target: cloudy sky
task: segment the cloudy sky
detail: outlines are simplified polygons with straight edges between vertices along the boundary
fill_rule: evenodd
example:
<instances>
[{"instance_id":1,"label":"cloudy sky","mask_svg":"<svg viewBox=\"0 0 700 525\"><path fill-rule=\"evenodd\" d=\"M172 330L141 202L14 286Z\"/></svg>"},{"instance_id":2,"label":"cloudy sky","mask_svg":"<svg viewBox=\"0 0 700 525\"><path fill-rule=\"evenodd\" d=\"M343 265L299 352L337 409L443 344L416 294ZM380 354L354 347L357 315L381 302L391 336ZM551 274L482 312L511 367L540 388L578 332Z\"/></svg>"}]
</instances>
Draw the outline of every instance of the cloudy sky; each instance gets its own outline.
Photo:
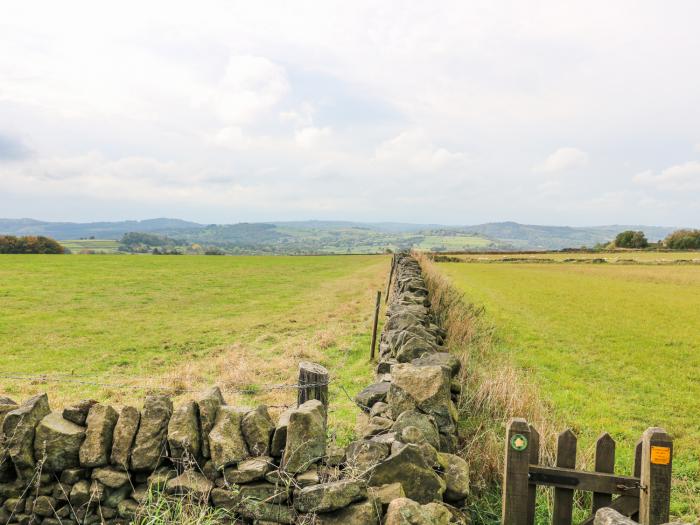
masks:
<instances>
[{"instance_id":1,"label":"cloudy sky","mask_svg":"<svg viewBox=\"0 0 700 525\"><path fill-rule=\"evenodd\" d=\"M214 223L268 220L320 219L381 220L467 224L498 220L573 225L628 223L700 226L700 3L693 1L456 1L452 2L370 1L154 1L86 2L25 0L3 4L0 20L0 217L31 217L50 220L116 220L167 216Z\"/></svg>"}]
</instances>

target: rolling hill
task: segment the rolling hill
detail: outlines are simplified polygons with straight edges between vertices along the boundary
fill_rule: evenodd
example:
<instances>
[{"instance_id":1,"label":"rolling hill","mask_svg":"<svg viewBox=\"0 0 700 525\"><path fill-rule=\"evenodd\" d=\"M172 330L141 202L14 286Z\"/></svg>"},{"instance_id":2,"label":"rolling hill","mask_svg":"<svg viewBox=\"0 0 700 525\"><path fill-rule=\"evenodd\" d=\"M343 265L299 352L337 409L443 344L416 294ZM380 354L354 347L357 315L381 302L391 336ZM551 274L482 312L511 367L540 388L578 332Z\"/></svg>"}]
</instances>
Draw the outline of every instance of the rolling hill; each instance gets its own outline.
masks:
<instances>
[{"instance_id":1,"label":"rolling hill","mask_svg":"<svg viewBox=\"0 0 700 525\"><path fill-rule=\"evenodd\" d=\"M651 242L662 239L676 228L668 227L633 225L615 225L584 227L529 225L512 222L497 222L466 226L458 226L385 222L365 223L346 221L297 221L258 223L214 224L206 225L172 218L158 218L138 221L97 222L85 223L40 221L32 219L0 219L0 234L23 235L44 235L60 240L96 239L119 240L125 233L134 232L154 234L167 237L180 246L198 245L216 247L230 253L282 253L299 254L322 253L376 253L390 250L417 248L436 251L493 250L507 251L522 250L554 250L593 245L610 241L618 232L629 229L644 231Z\"/></svg>"}]
</instances>

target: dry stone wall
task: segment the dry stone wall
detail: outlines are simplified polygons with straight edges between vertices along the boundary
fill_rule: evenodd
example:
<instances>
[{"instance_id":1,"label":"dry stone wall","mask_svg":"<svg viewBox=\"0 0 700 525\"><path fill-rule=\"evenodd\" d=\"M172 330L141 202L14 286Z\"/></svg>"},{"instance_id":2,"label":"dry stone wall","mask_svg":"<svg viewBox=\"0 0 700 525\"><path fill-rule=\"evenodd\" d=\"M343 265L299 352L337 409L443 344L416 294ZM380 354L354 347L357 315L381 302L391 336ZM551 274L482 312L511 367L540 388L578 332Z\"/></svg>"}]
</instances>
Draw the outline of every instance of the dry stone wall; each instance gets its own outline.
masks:
<instances>
[{"instance_id":1,"label":"dry stone wall","mask_svg":"<svg viewBox=\"0 0 700 525\"><path fill-rule=\"evenodd\" d=\"M377 381L358 394L356 401L369 417L361 438L342 449L327 442L326 407L316 399L285 410L274 422L265 406L247 409L228 405L217 387L175 408L167 395L147 395L141 408L126 406L118 409L89 399L58 411L51 408L46 393L21 402L0 396L0 524L124 524L133 522L150 499L163 495L220 508L229 523L281 523L369 525L467 523L459 509L470 491L467 464L457 456L456 412L453 397L458 390L453 381L460 363L441 348L445 332L434 324L427 290L417 261L406 254L395 257L395 279L380 347Z\"/></svg>"},{"instance_id":2,"label":"dry stone wall","mask_svg":"<svg viewBox=\"0 0 700 525\"><path fill-rule=\"evenodd\" d=\"M443 348L445 331L434 323L427 287L417 261L407 253L395 256L395 278L380 343L380 359L377 369L377 381L357 394L356 401L370 416L363 438L351 444L347 450L347 466L384 494L393 486L397 487L388 501L385 523L467 523L467 518L459 511L469 493L468 464L456 454L458 447L455 400L460 388L454 379L460 368L460 362Z\"/></svg>"}]
</instances>

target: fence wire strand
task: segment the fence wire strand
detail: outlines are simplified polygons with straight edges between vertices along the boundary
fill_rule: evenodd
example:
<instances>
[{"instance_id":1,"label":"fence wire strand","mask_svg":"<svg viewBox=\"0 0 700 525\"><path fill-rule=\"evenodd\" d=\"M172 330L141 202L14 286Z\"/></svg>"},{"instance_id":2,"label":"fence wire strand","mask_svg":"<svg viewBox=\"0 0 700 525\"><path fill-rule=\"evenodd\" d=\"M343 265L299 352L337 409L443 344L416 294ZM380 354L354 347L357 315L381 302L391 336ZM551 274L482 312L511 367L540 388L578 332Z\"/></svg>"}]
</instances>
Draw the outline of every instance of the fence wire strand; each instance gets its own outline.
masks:
<instances>
[{"instance_id":1,"label":"fence wire strand","mask_svg":"<svg viewBox=\"0 0 700 525\"><path fill-rule=\"evenodd\" d=\"M0 379L16 380L21 381L30 381L34 383L64 383L105 388L160 391L165 392L176 392L177 394L190 393L201 393L205 387L195 389L152 385L144 385L124 383L106 383L73 378L68 374L38 375L6 374L0 373ZM311 388L329 385L332 381L330 380L326 382L305 384L291 383L287 383L257 386L245 388L231 388L214 385L219 387L223 393L252 395L268 391L295 390Z\"/></svg>"}]
</instances>

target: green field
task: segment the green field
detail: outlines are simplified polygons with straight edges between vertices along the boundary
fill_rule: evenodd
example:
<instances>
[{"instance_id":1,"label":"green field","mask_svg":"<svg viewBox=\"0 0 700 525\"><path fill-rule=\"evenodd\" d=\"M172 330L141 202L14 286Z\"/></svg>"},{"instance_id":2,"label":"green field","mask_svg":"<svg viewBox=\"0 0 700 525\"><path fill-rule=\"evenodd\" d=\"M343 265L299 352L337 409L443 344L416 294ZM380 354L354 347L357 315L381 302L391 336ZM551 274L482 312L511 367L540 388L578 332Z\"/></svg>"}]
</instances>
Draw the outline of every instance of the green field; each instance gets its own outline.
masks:
<instances>
[{"instance_id":1,"label":"green field","mask_svg":"<svg viewBox=\"0 0 700 525\"><path fill-rule=\"evenodd\" d=\"M640 265L442 263L438 265L465 294L467 300L485 306L487 315L497 328L496 351L506 356L537 383L541 394L552 408L552 417L563 426L570 426L579 436L579 449L588 454L595 439L601 432L608 431L618 442L618 469L629 472L635 442L647 426L662 426L675 437L673 514L700 517L700 380L700 266Z\"/></svg>"},{"instance_id":2,"label":"green field","mask_svg":"<svg viewBox=\"0 0 700 525\"><path fill-rule=\"evenodd\" d=\"M667 264L682 261L700 264L700 251L659 251L621 250L612 252L554 252L520 253L458 254L457 257L466 261L475 262L483 261L488 262L511 262L515 259L526 261L541 262L545 261L562 262L589 261L595 259L601 259L609 263L627 263L632 262L654 264Z\"/></svg>"},{"instance_id":3,"label":"green field","mask_svg":"<svg viewBox=\"0 0 700 525\"><path fill-rule=\"evenodd\" d=\"M334 417L344 429L353 427L356 411L340 386L353 395L371 381L371 368L367 358L375 292L385 286L389 258L381 256L273 257L224 257L59 256L7 255L0 257L0 392L19 398L47 390L55 406L89 396L118 403L140 399L147 388L167 386L185 397L193 397L189 391L216 383L231 391L239 389L259 391L259 395L240 395L239 403L287 404L295 399L296 391L263 389L265 385L296 382L297 362L304 359L325 363L336 377L332 389ZM14 379L7 376L50 374L50 381ZM55 374L74 374L55 383ZM231 393L226 396L232 402L237 396Z\"/></svg>"},{"instance_id":4,"label":"green field","mask_svg":"<svg viewBox=\"0 0 700 525\"><path fill-rule=\"evenodd\" d=\"M61 245L68 249L73 253L78 254L82 251L91 251L97 253L115 253L119 245L119 242L115 240L103 239L79 239L77 240L66 240L60 241Z\"/></svg>"}]
</instances>

